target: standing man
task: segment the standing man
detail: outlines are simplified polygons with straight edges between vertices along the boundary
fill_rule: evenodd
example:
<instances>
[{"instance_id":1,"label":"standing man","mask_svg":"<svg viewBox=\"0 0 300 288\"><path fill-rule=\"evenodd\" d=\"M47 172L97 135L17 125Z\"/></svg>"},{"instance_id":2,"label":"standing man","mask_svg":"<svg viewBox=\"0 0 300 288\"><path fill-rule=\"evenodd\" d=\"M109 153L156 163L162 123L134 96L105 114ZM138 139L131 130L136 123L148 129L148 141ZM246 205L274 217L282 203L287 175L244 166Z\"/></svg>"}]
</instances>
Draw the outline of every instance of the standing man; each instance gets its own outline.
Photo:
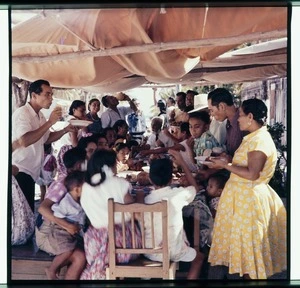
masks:
<instances>
[{"instance_id":1,"label":"standing man","mask_svg":"<svg viewBox=\"0 0 300 288\"><path fill-rule=\"evenodd\" d=\"M51 106L53 99L52 89L48 81L40 79L30 84L29 89L30 101L23 106L16 109L12 116L12 141L13 145L12 164L17 166L20 172L16 175L16 179L28 202L34 213L35 182L38 178L40 174L44 158L44 144L49 144L57 140L65 134L65 133L74 131L74 127L70 125L61 130L53 132L50 132L49 128L57 122L62 116L62 111L60 107L54 108L47 121L41 110L42 108L47 109Z\"/></svg>"},{"instance_id":2,"label":"standing man","mask_svg":"<svg viewBox=\"0 0 300 288\"><path fill-rule=\"evenodd\" d=\"M126 116L131 113L137 111L137 108L133 101L132 101L128 95L124 94L123 95L124 99L123 97L122 101L128 101L130 106L128 107L120 106L122 107L117 107L119 103L119 101L115 96L109 95L103 96L102 100L101 100L103 105L108 109L101 114L101 118L102 126L103 128L112 127L116 121L122 119L122 120L126 120Z\"/></svg>"},{"instance_id":3,"label":"standing man","mask_svg":"<svg viewBox=\"0 0 300 288\"><path fill-rule=\"evenodd\" d=\"M208 93L208 106L210 113L217 121L221 122L227 119L226 128L226 137L225 144L228 154L232 157L237 148L239 147L242 141L243 136L246 134L240 130L239 125L237 120L239 117L239 111L237 107L235 107L232 94L224 88L218 88Z\"/></svg>"},{"instance_id":4,"label":"standing man","mask_svg":"<svg viewBox=\"0 0 300 288\"><path fill-rule=\"evenodd\" d=\"M140 108L140 102L135 98L133 98L132 101L136 106L137 108L136 112L133 112L127 116L127 122L129 127L129 131L131 138L131 140L135 140L140 144L142 141L144 137L144 133L145 133L147 129L146 124L146 119L143 112Z\"/></svg>"}]
</instances>

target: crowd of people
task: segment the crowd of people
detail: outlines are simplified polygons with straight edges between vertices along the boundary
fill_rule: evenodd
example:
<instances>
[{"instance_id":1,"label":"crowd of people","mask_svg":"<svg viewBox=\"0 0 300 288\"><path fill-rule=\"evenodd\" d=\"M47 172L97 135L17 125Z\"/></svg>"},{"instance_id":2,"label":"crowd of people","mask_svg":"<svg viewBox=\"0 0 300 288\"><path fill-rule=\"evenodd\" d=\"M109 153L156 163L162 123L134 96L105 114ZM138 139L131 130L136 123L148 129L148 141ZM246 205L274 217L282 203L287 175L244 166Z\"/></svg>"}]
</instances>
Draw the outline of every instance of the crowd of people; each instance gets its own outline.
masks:
<instances>
[{"instance_id":1,"label":"crowd of people","mask_svg":"<svg viewBox=\"0 0 300 288\"><path fill-rule=\"evenodd\" d=\"M46 120L40 109L49 109L53 99L51 84L45 80L37 80L29 86L30 100L12 114L12 195L13 207L19 207L19 216L16 209L12 210L12 223L18 223L20 216L24 222L21 233L16 224L12 228L12 245L20 245L33 238L39 249L55 256L51 265L45 272L49 280L56 280L61 267L67 266L66 280L84 280L105 279L105 269L108 264L108 216L107 199L112 198L119 203L130 203L136 201L151 203L168 198L170 254L171 260L191 263L186 279L199 279L205 259L209 264L208 279L229 279L233 275L246 279L266 279L276 273L286 270L287 245L286 238L286 210L279 196L268 184L274 173L277 159L276 147L266 128L267 107L263 101L257 98L244 100L239 108L234 103L232 94L224 88L217 88L205 95L191 90L178 92L175 98L169 97L166 102L162 99L156 102L159 112L151 120L151 127L146 126L145 117L139 106L139 101L123 93L121 100L111 94L98 99L91 99L88 103L75 99L70 106L64 128L54 132L50 129L62 116L62 110L57 106ZM142 198L134 196L132 178L118 176L123 171L138 171L146 184L151 184L151 191ZM195 205L201 208L200 235L200 249L196 250L191 244L193 235L187 225ZM55 160L49 157L48 146L59 139L64 140ZM35 183L45 187L37 212L35 211ZM120 254L117 260L122 263L130 261L127 255ZM135 228L128 224L126 236L130 235L132 229L141 230L137 222ZM123 242L118 224L115 228L118 241ZM39 214L38 221L32 220L35 212ZM149 172L143 172L143 166L150 166ZM71 120L81 120L80 124L73 125ZM119 105L120 101L127 101L129 106ZM101 105L105 106L105 112L99 114ZM176 185L171 184L174 178L179 178ZM145 134L147 128L151 128L151 134ZM126 237L129 246L132 237ZM135 243L141 246L141 238ZM151 259L152 255L144 255Z\"/></svg>"}]
</instances>

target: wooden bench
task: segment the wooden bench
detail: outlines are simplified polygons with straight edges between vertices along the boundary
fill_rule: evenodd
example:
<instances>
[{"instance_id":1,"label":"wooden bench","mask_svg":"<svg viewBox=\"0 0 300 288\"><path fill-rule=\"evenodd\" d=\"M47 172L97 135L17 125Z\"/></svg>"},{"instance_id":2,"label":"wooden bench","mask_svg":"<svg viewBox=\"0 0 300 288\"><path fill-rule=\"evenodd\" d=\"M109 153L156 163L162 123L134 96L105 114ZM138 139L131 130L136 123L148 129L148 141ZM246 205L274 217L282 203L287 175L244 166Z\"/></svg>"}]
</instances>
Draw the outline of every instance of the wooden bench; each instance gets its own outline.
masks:
<instances>
[{"instance_id":1,"label":"wooden bench","mask_svg":"<svg viewBox=\"0 0 300 288\"><path fill-rule=\"evenodd\" d=\"M54 257L43 251L38 249L34 241L29 241L25 245L12 246L11 251L11 280L47 280L45 268L49 267ZM63 279L64 275L66 271L66 267L63 267L60 272L59 279Z\"/></svg>"}]
</instances>

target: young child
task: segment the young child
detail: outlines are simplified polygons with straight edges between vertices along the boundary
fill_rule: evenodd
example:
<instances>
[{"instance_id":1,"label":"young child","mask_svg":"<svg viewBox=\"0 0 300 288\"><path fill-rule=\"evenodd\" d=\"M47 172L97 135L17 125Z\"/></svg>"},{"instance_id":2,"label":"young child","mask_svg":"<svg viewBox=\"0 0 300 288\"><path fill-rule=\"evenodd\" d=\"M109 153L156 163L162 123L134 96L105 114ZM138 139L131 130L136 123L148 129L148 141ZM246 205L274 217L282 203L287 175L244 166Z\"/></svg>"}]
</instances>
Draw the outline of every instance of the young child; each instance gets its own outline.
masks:
<instances>
[{"instance_id":1,"label":"young child","mask_svg":"<svg viewBox=\"0 0 300 288\"><path fill-rule=\"evenodd\" d=\"M144 156L152 154L158 154L167 153L169 149L180 151L180 154L181 152L183 158L188 166L191 172L196 172L197 170L197 165L194 163L193 152L188 144L188 140L191 136L189 129L189 123L187 122L183 122L180 124L180 128L178 134L178 139L179 143L175 143L172 147L163 147L154 149L146 150L141 151L140 154Z\"/></svg>"},{"instance_id":2,"label":"young child","mask_svg":"<svg viewBox=\"0 0 300 288\"><path fill-rule=\"evenodd\" d=\"M220 173L215 173L211 175L210 175L208 179L208 183L206 188L206 192L208 197L208 204L213 217L214 219L215 217L219 200L224 187L226 183L229 178L228 175Z\"/></svg>"},{"instance_id":3,"label":"young child","mask_svg":"<svg viewBox=\"0 0 300 288\"><path fill-rule=\"evenodd\" d=\"M208 112L204 110L203 110L201 111L194 112L189 114L189 127L190 131L193 141L189 142L194 145L192 145L195 156L203 156L204 151L207 149L211 149L214 147L218 147L220 146L218 142L215 137L211 134L209 130L210 120L210 116ZM202 162L201 164L198 160L197 162L198 166L202 167Z\"/></svg>"},{"instance_id":4,"label":"young child","mask_svg":"<svg viewBox=\"0 0 300 288\"><path fill-rule=\"evenodd\" d=\"M64 196L68 193L66 186L64 185L64 181L68 174L72 173L74 171L80 171L86 159L86 151L78 147L74 147L64 153L63 160L66 170L65 174L61 174L49 187L46 193L45 198L41 203L38 209L39 214L37 218L35 230L35 236L37 247L46 252L53 255L58 254L56 250L55 254L49 242L49 231L51 231L55 224L59 225L64 230L65 230L71 234L77 234L81 229L80 225L75 223L71 223L62 218L55 217L52 209L51 208L55 203L59 203ZM78 280L86 264L85 254L82 247L78 245L64 264L67 268L64 280Z\"/></svg>"},{"instance_id":5,"label":"young child","mask_svg":"<svg viewBox=\"0 0 300 288\"><path fill-rule=\"evenodd\" d=\"M40 187L41 194L40 199L41 203L44 199L44 197L46 193L47 187L53 182L56 175L57 169L57 162L55 157L52 152L52 145L50 144L44 144L44 160L43 165L41 170L41 174L37 181L36 182Z\"/></svg>"},{"instance_id":6,"label":"young child","mask_svg":"<svg viewBox=\"0 0 300 288\"><path fill-rule=\"evenodd\" d=\"M115 151L111 150L97 150L89 160L86 175L86 183L83 183L81 199L81 204L87 216L91 223L84 235L84 246L86 258L88 263L80 278L82 280L96 280L105 279L105 270L108 265L108 259L109 255L108 248L108 198L114 198L114 201L121 203L130 203L134 201L130 193L131 185L125 178L115 176L116 172L116 162L117 160ZM117 261L120 263L126 263L133 258L127 254L119 254ZM120 225L115 225L116 238L122 243L123 236L121 232ZM126 226L126 235L130 235L132 230L130 215L128 215ZM132 241L131 237L126 237L127 247L130 247ZM136 241L137 247L141 247L141 234ZM116 219L117 223L121 223L120 219ZM139 229L137 224L133 229Z\"/></svg>"},{"instance_id":7,"label":"young child","mask_svg":"<svg viewBox=\"0 0 300 288\"><path fill-rule=\"evenodd\" d=\"M169 137L162 131L163 120L159 117L154 117L151 121L151 125L152 133L148 138L147 142L143 150L152 149L159 147L171 147L174 145L174 141Z\"/></svg>"},{"instance_id":8,"label":"young child","mask_svg":"<svg viewBox=\"0 0 300 288\"><path fill-rule=\"evenodd\" d=\"M52 252L55 256L50 266L45 270L48 280L56 280L60 269L70 257L78 244L82 244L83 230L86 218L85 214L80 204L80 198L85 174L81 171L75 171L66 176L64 183L68 193L63 197L59 203L54 204L51 208L55 217L63 218L69 222L79 224L82 228L77 234L73 235L56 224L53 224L52 228L49 232L49 244L53 248Z\"/></svg>"},{"instance_id":9,"label":"young child","mask_svg":"<svg viewBox=\"0 0 300 288\"><path fill-rule=\"evenodd\" d=\"M170 150L170 154L174 157L176 161L184 170L188 179L192 185L188 187L179 187L171 188L170 185L172 180L173 164L171 160L166 158L153 160L151 163L149 176L151 181L155 188L145 197L144 202L148 204L154 203L164 199L168 199L168 203L169 225L168 224L169 237L170 259L177 262L182 261L187 262L191 262L191 266L187 278L190 279L197 279L201 268L204 257L202 253L189 246L189 244L183 226L183 221L182 208L190 203L194 198L198 189L198 185L190 172L188 167L179 152L174 150ZM151 241L148 225L151 225L150 221L145 226L145 233L146 245L147 247L147 242ZM161 231L161 221L158 219L154 219L154 224L157 231ZM145 254L145 256L151 260L162 261L159 256ZM155 239L156 243L160 243L162 239ZM157 232L155 236L160 235Z\"/></svg>"},{"instance_id":10,"label":"young child","mask_svg":"<svg viewBox=\"0 0 300 288\"><path fill-rule=\"evenodd\" d=\"M129 170L128 160L129 160L130 149L129 149L127 144L123 143L117 143L114 148L117 154L117 173L124 171Z\"/></svg>"}]
</instances>

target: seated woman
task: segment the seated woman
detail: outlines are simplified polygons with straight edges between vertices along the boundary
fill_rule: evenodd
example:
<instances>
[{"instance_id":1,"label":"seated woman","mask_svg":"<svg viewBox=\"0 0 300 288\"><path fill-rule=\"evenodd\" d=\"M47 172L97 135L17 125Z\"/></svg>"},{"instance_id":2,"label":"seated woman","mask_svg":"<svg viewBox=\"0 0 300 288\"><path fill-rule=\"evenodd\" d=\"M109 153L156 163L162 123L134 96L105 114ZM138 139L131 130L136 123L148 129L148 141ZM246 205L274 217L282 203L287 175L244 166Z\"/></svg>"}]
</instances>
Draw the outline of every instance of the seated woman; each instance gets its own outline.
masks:
<instances>
[{"instance_id":1,"label":"seated woman","mask_svg":"<svg viewBox=\"0 0 300 288\"><path fill-rule=\"evenodd\" d=\"M30 207L15 177L19 171L18 167L12 164L12 196L11 194L12 200L11 215L12 219L11 228L11 245L21 245L26 243L32 236L34 234L35 216Z\"/></svg>"},{"instance_id":2,"label":"seated woman","mask_svg":"<svg viewBox=\"0 0 300 288\"><path fill-rule=\"evenodd\" d=\"M108 151L102 150L97 150L89 161L86 176L86 183L83 184L81 198L81 204L87 216L91 223L84 235L84 248L87 261L87 265L80 277L81 280L96 280L105 279L106 275L105 270L108 265L108 259L109 255L108 246L108 207L107 203L109 198L114 198L114 201L121 203L130 203L134 201L130 193L131 185L128 181L120 177L116 177L116 153L112 150ZM137 247L141 247L141 235L139 231L138 225L131 227L130 216L125 220L128 220L126 227L126 235L130 235L133 228L137 229L138 235L136 242ZM128 263L134 256L127 254L118 254L117 261L120 263ZM116 225L115 229L116 238L120 246L123 241L120 225ZM127 248L132 245L132 236L125 239ZM116 219L117 223L120 223L120 219Z\"/></svg>"}]
</instances>

